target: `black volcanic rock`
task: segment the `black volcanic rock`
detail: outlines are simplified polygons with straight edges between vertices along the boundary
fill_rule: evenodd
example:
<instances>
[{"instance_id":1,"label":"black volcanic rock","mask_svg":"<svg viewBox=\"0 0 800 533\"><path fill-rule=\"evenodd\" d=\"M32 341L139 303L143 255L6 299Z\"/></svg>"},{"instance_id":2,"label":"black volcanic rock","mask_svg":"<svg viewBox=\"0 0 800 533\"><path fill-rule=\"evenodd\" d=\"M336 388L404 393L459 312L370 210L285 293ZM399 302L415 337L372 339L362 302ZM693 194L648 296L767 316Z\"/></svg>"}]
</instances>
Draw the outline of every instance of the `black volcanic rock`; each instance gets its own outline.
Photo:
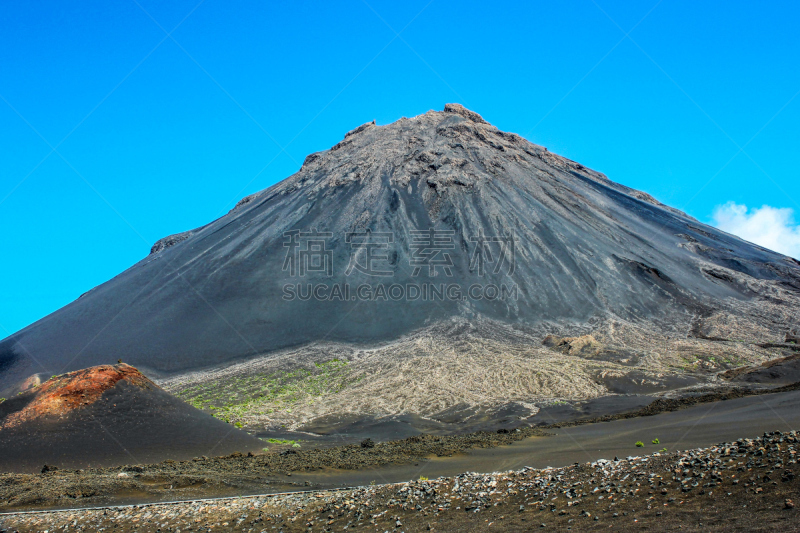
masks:
<instances>
[{"instance_id":1,"label":"black volcanic rock","mask_svg":"<svg viewBox=\"0 0 800 533\"><path fill-rule=\"evenodd\" d=\"M734 316L739 331L761 330L762 342L780 342L793 325L790 312L800 291L799 263L703 224L643 193L613 182L600 173L552 153L512 133L502 132L460 105L448 104L443 112L430 112L384 126L369 123L355 129L329 150L309 155L296 175L241 201L231 212L206 226L158 241L149 256L105 284L0 343L0 391L33 372L69 370L124 359L158 376L223 364L321 340L357 344L383 342L455 317L470 323L488 320L543 333L557 328L561 336L586 334L594 324L610 320L628 321L676 337L716 338ZM457 285L452 297L397 300L374 293L377 285ZM357 244L368 238L386 245L371 250L379 256L370 269L349 267ZM517 289L516 298L471 298L467 293L471 286ZM331 287L349 285L353 292L361 284L371 285L369 297L332 298ZM326 301L305 297L308 285L325 287ZM434 229L437 246L425 247L432 234L414 233ZM315 255L309 245L324 246L325 253ZM363 264L367 252L362 248L355 257ZM303 276L298 263L312 261Z\"/></svg>"}]
</instances>

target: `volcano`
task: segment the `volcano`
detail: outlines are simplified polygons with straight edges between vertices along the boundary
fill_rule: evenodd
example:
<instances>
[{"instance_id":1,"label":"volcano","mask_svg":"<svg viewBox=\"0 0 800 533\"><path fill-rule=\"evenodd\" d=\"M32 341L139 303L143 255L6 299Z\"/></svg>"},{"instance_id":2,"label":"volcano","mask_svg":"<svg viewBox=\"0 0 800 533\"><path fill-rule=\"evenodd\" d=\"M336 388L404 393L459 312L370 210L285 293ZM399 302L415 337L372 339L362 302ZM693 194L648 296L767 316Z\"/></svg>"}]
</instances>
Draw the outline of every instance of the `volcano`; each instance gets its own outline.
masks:
<instances>
[{"instance_id":1,"label":"volcano","mask_svg":"<svg viewBox=\"0 0 800 533\"><path fill-rule=\"evenodd\" d=\"M76 468L112 466L162 461L168 459L189 459L195 456L258 451L262 446L259 440L198 410L164 391L132 366L123 363L89 368L53 377L0 403L0 470L7 472L38 472L46 464L50 468Z\"/></svg>"},{"instance_id":2,"label":"volcano","mask_svg":"<svg viewBox=\"0 0 800 533\"><path fill-rule=\"evenodd\" d=\"M652 393L713 382L720 371L786 356L800 301L800 263L706 225L644 193L614 182L604 175L494 126L460 105L448 104L442 112L432 111L383 126L371 122L355 128L331 149L309 155L297 173L265 190L242 199L228 214L202 227L159 240L144 259L116 277L0 343L0 388L14 389L31 373L53 373L124 359L144 370L166 389L229 410L229 416L254 426L350 423L353 417L416 416L454 423L492 413L536 414L538 402L559 399L584 400L617 393Z\"/></svg>"}]
</instances>

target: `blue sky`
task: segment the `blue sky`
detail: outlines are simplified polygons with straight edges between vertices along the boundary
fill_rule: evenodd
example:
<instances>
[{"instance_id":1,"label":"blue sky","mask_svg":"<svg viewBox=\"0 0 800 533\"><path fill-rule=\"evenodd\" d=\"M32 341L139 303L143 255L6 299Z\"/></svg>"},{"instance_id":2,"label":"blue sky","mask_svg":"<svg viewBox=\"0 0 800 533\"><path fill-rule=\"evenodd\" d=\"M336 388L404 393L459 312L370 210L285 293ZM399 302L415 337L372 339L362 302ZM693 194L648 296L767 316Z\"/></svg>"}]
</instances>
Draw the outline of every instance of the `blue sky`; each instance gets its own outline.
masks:
<instances>
[{"instance_id":1,"label":"blue sky","mask_svg":"<svg viewBox=\"0 0 800 533\"><path fill-rule=\"evenodd\" d=\"M0 232L5 259L0 265L0 338L59 308L144 257L152 243L166 235L199 226L225 213L240 197L269 186L297 171L306 154L331 147L351 128L376 118L379 125L458 102L482 114L489 122L607 174L611 179L644 191L705 221L800 256L800 234L793 218L800 215L800 172L794 158L800 138L800 41L795 37L800 4L789 2L608 1L527 2L365 1L279 3L248 1L31 1L0 4Z\"/></svg>"}]
</instances>

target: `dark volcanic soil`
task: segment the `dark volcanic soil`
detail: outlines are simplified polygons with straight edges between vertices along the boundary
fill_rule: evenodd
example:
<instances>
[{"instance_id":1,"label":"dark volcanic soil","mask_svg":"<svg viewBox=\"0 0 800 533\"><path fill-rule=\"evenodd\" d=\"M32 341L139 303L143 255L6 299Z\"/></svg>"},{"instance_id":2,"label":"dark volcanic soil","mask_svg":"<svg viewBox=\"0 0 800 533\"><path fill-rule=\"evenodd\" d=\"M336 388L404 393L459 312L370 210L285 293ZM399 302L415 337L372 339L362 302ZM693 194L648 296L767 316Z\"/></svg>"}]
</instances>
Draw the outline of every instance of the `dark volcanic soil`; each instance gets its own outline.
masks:
<instances>
[{"instance_id":1,"label":"dark volcanic soil","mask_svg":"<svg viewBox=\"0 0 800 533\"><path fill-rule=\"evenodd\" d=\"M130 365L121 364L100 366L55 377L0 404L0 469L7 472L39 472L46 463L62 469L96 467L134 463L158 462L167 459L187 459L203 454L259 451L263 446L259 440L194 408L164 391Z\"/></svg>"},{"instance_id":2,"label":"dark volcanic soil","mask_svg":"<svg viewBox=\"0 0 800 533\"><path fill-rule=\"evenodd\" d=\"M540 436L570 426L630 419L678 410L704 403L738 399L754 395L756 391L733 389L729 391L676 400L658 400L643 408L632 412L541 426L450 436L419 435L396 441L300 450L289 447L279 447L270 453L247 455L240 453L216 457L200 456L188 461L167 461L156 464L137 464L133 461L126 466L105 469L61 470L40 474L0 474L0 508L19 509L106 505L133 502L169 500L264 492L267 486L271 491L303 489L308 477L326 483L325 478L297 475L303 473L366 470L380 466L412 464L433 456L446 457L470 450L508 445L532 436ZM787 393L800 389L800 383L774 391ZM371 475L380 480L380 471Z\"/></svg>"},{"instance_id":3,"label":"dark volcanic soil","mask_svg":"<svg viewBox=\"0 0 800 533\"><path fill-rule=\"evenodd\" d=\"M749 366L733 369L722 373L722 377L735 381L750 383L756 383L774 385L789 384L800 381L800 354L794 354L779 359L768 361L758 366Z\"/></svg>"},{"instance_id":4,"label":"dark volcanic soil","mask_svg":"<svg viewBox=\"0 0 800 533\"><path fill-rule=\"evenodd\" d=\"M454 408L446 412L438 414L435 420L411 414L404 414L387 417L363 416L350 416L323 417L303 426L300 431L289 431L278 428L267 431L258 431L254 434L260 438L300 439L315 447L322 447L356 443L367 437L377 441L398 440L421 434L454 435L484 431L494 432L499 428L511 429L529 425L538 426L577 420L591 420L599 417L637 411L653 402L653 397L644 395L611 395L579 402L543 405L535 415L529 417L529 411L515 402L493 409Z\"/></svg>"},{"instance_id":5,"label":"dark volcanic soil","mask_svg":"<svg viewBox=\"0 0 800 533\"><path fill-rule=\"evenodd\" d=\"M226 456L212 457L201 456L188 461L167 461L156 464L129 465L115 468L58 471L39 474L0 474L0 508L29 508L33 506L102 505L114 500L127 499L129 494L139 494L139 500L151 500L168 495L172 498L191 497L261 491L279 474L327 469L357 469L392 464L402 464L430 456L449 456L469 449L490 447L508 444L529 436L546 434L542 429L525 428L518 431L503 433L479 433L467 435L441 437L429 435L414 436L404 440L382 443L372 443L306 450L298 450L288 447L279 452L255 455L238 453Z\"/></svg>"},{"instance_id":6,"label":"dark volcanic soil","mask_svg":"<svg viewBox=\"0 0 800 533\"><path fill-rule=\"evenodd\" d=\"M37 532L59 529L153 533L187 531L235 531L251 533L275 530L286 531L492 531L569 530L592 531L798 531L800 520L797 507L800 469L797 464L798 432L773 432L754 439L744 438L705 449L585 463L557 469L530 469L482 474L466 473L455 477L338 491L105 509L79 512L70 511L28 515L5 515L0 522L8 531Z\"/></svg>"}]
</instances>

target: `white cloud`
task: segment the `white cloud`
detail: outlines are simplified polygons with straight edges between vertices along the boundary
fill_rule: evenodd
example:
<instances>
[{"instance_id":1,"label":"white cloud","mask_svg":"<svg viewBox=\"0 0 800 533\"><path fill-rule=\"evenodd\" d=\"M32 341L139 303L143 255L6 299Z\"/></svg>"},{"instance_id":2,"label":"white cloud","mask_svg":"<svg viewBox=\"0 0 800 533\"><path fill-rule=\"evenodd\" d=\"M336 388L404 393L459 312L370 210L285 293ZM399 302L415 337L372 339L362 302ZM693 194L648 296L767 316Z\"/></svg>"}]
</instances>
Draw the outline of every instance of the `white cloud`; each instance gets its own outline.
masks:
<instances>
[{"instance_id":1,"label":"white cloud","mask_svg":"<svg viewBox=\"0 0 800 533\"><path fill-rule=\"evenodd\" d=\"M750 209L745 205L729 202L715 208L712 216L714 225L722 230L735 235L743 239L780 253L800 259L800 225L795 223L793 208L777 208L766 205L759 208Z\"/></svg>"}]
</instances>

